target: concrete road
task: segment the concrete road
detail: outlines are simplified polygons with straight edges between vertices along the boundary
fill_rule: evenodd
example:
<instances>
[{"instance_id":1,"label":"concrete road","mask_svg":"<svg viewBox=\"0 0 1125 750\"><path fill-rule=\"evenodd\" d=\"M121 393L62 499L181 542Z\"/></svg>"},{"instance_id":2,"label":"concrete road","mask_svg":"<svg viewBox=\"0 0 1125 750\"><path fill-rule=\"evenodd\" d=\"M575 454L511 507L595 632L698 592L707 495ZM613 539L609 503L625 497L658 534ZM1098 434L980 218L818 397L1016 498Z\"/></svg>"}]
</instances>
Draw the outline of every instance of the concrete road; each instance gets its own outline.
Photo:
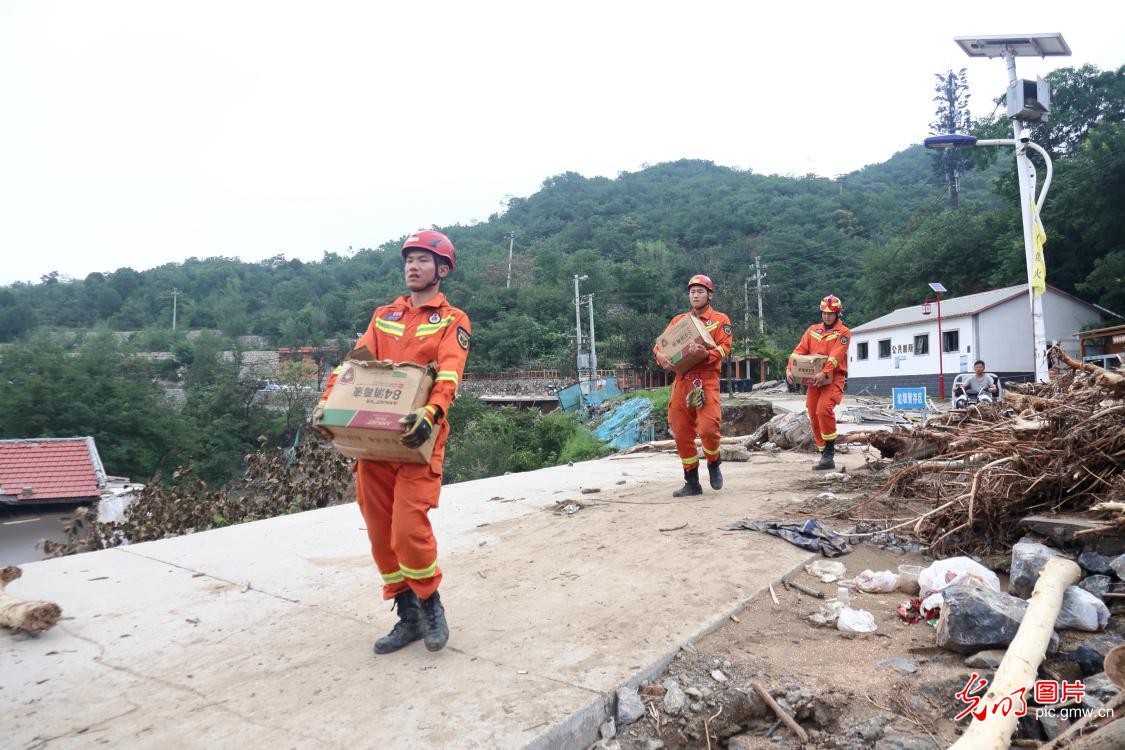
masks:
<instances>
[{"instance_id":1,"label":"concrete road","mask_svg":"<svg viewBox=\"0 0 1125 750\"><path fill-rule=\"evenodd\" d=\"M0 567L11 565L21 565L43 559L42 551L36 547L38 541L45 538L54 541L64 541L63 525L60 519L70 511L72 507L48 506L39 505L13 508L9 506L0 506Z\"/></svg>"},{"instance_id":2,"label":"concrete road","mask_svg":"<svg viewBox=\"0 0 1125 750\"><path fill-rule=\"evenodd\" d=\"M810 454L756 454L748 463L725 463L726 489L683 500L670 497L683 480L677 457L667 454L626 456L447 486L432 519L438 534L443 599L453 635L444 652L428 653L420 642L388 656L373 656L371 643L391 628L396 617L381 598L360 515L352 504L27 565L8 594L59 603L65 620L36 639L0 631L0 712L5 718L6 746L68 748L103 744L133 747L348 748L587 748L613 709L615 688L659 675L680 647L714 630L783 575L809 561L811 554L773 537L721 528L743 517L778 518L810 494L799 486L810 474ZM555 511L575 501L585 506L572 515ZM840 460L855 469L862 457L845 455Z\"/></svg>"}]
</instances>

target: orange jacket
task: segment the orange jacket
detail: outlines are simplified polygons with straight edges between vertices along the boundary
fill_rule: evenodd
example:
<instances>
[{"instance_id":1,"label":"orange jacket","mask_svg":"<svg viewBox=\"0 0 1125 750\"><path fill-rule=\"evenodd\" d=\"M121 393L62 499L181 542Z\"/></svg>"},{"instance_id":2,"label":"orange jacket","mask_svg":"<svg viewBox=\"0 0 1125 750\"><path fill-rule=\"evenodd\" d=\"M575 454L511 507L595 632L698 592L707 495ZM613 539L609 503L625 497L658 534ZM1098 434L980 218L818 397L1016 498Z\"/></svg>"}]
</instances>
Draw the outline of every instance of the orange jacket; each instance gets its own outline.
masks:
<instances>
[{"instance_id":1,"label":"orange jacket","mask_svg":"<svg viewBox=\"0 0 1125 750\"><path fill-rule=\"evenodd\" d=\"M848 363L847 354L851 332L839 319L831 328L827 328L821 323L813 324L806 330L792 355L812 355L827 356L827 360L822 371L830 376L837 370L846 376ZM791 357L787 367L792 368L793 361Z\"/></svg>"},{"instance_id":2,"label":"orange jacket","mask_svg":"<svg viewBox=\"0 0 1125 750\"><path fill-rule=\"evenodd\" d=\"M709 351L709 357L688 372L677 374L678 378L709 376L718 376L721 372L722 361L730 354L732 338L732 329L729 317L720 312L715 311L709 306L698 312L690 311L677 315L668 323L669 327L690 314L695 314L702 322L716 344L716 348ZM658 350L654 345L653 352Z\"/></svg>"},{"instance_id":3,"label":"orange jacket","mask_svg":"<svg viewBox=\"0 0 1125 750\"><path fill-rule=\"evenodd\" d=\"M400 362L411 362L423 365L436 361L438 373L429 400L429 405L438 406L446 415L457 393L466 362L471 334L471 326L468 316L462 311L450 305L443 294L439 293L427 303L417 308L412 306L409 295L401 296L390 304L377 308L366 331L356 344L355 349L365 345L376 358ZM332 373L321 400L326 399L335 383L336 373Z\"/></svg>"}]
</instances>

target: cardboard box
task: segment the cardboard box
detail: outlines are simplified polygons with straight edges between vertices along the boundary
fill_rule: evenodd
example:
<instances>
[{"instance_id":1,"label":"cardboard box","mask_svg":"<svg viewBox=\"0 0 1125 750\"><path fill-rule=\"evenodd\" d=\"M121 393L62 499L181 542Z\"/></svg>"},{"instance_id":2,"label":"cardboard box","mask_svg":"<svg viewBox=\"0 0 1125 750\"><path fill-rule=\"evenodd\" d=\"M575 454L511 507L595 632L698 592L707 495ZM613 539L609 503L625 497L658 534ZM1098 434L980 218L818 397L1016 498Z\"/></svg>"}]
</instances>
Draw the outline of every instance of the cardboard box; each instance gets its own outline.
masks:
<instances>
[{"instance_id":1,"label":"cardboard box","mask_svg":"<svg viewBox=\"0 0 1125 750\"><path fill-rule=\"evenodd\" d=\"M416 364L375 360L366 347L350 352L324 406L324 414L316 425L331 432L333 445L344 455L355 458L410 463L429 463L438 432L434 430L429 440L417 449L405 447L398 441L403 431L399 420L416 409L426 405L434 382L432 369Z\"/></svg>"},{"instance_id":2,"label":"cardboard box","mask_svg":"<svg viewBox=\"0 0 1125 750\"><path fill-rule=\"evenodd\" d=\"M793 362L791 368L795 379L799 382L806 385L811 384L812 380L818 373L822 372L824 365L827 361L827 356L819 355L792 355Z\"/></svg>"},{"instance_id":3,"label":"cardboard box","mask_svg":"<svg viewBox=\"0 0 1125 750\"><path fill-rule=\"evenodd\" d=\"M656 341L656 348L672 361L675 372L680 373L687 371L708 358L708 350L691 355L686 354L686 349L693 341L701 344L707 350L715 348L716 344L701 321L696 316L688 314L675 323L669 325Z\"/></svg>"}]
</instances>

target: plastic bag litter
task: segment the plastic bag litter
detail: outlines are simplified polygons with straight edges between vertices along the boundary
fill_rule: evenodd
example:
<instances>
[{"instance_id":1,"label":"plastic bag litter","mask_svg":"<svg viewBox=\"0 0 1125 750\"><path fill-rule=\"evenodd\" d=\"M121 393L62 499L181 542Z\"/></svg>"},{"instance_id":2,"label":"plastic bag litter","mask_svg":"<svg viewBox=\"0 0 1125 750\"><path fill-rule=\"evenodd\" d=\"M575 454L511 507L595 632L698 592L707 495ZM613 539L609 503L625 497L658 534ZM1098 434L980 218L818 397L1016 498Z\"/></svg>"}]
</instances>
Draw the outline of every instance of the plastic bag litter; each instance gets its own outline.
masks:
<instances>
[{"instance_id":1,"label":"plastic bag litter","mask_svg":"<svg viewBox=\"0 0 1125 750\"><path fill-rule=\"evenodd\" d=\"M1076 586L1070 586L1065 591L1059 614L1055 623L1055 629L1075 629L1090 632L1096 632L1105 628L1110 618L1110 612L1100 598Z\"/></svg>"},{"instance_id":2,"label":"plastic bag litter","mask_svg":"<svg viewBox=\"0 0 1125 750\"><path fill-rule=\"evenodd\" d=\"M808 619L814 624L819 626L823 626L831 624L837 621L841 611L845 610L845 606L840 600L828 600L822 604L819 610L811 614Z\"/></svg>"},{"instance_id":3,"label":"plastic bag litter","mask_svg":"<svg viewBox=\"0 0 1125 750\"><path fill-rule=\"evenodd\" d=\"M877 628L873 615L869 611L849 608L844 608L839 614L837 621L837 629L843 633L862 634L875 632Z\"/></svg>"},{"instance_id":4,"label":"plastic bag litter","mask_svg":"<svg viewBox=\"0 0 1125 750\"><path fill-rule=\"evenodd\" d=\"M805 566L805 571L810 575L825 583L830 583L840 579L845 575L846 569L844 563L828 560L817 560Z\"/></svg>"},{"instance_id":5,"label":"plastic bag litter","mask_svg":"<svg viewBox=\"0 0 1125 750\"><path fill-rule=\"evenodd\" d=\"M894 591L899 583L899 575L891 571L887 570L877 572L867 569L856 576L854 581L856 589L870 593L882 593Z\"/></svg>"},{"instance_id":6,"label":"plastic bag litter","mask_svg":"<svg viewBox=\"0 0 1125 750\"><path fill-rule=\"evenodd\" d=\"M938 609L945 604L941 592L949 586L957 584L973 585L983 588L989 588L996 592L1001 592L999 579L995 573L979 563L967 557L955 557L936 561L921 571L918 577L920 595L923 599L922 610Z\"/></svg>"}]
</instances>

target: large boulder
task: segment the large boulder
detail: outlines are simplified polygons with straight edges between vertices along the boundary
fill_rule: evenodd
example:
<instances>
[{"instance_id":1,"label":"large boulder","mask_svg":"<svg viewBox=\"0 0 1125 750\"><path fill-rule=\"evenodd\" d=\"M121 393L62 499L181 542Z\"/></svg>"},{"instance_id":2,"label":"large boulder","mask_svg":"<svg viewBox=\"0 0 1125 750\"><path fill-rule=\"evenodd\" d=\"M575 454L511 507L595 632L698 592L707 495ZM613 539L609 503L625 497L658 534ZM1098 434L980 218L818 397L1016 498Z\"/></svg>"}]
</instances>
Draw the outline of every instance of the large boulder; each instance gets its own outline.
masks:
<instances>
[{"instance_id":1,"label":"large boulder","mask_svg":"<svg viewBox=\"0 0 1125 750\"><path fill-rule=\"evenodd\" d=\"M1009 590L1018 597L1028 598L1032 593L1040 572L1048 560L1062 556L1057 550L1036 542L1022 539L1013 546Z\"/></svg>"},{"instance_id":2,"label":"large boulder","mask_svg":"<svg viewBox=\"0 0 1125 750\"><path fill-rule=\"evenodd\" d=\"M943 591L944 600L936 630L937 646L966 654L987 649L1005 647L1013 640L1027 608L1027 602L1010 595L975 586L965 585L953 585Z\"/></svg>"},{"instance_id":3,"label":"large boulder","mask_svg":"<svg viewBox=\"0 0 1125 750\"><path fill-rule=\"evenodd\" d=\"M1094 675L1104 670L1104 662L1106 654L1115 647L1125 643L1125 638L1115 633L1106 633L1090 638L1086 638L1075 646L1069 647L1061 651L1058 655L1058 659L1072 661L1078 663L1084 675Z\"/></svg>"}]
</instances>

